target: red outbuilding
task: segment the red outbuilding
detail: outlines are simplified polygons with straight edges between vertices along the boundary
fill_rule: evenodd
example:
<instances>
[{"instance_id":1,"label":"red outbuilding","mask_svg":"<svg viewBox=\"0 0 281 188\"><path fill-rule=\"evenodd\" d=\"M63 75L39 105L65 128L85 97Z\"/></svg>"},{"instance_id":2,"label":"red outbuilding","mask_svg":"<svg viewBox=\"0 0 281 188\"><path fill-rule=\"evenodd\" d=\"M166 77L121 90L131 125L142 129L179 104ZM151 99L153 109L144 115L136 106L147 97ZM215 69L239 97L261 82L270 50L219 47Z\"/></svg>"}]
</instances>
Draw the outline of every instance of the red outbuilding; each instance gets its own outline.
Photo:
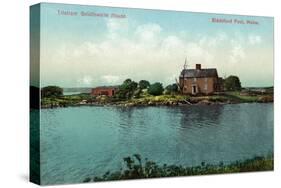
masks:
<instances>
[{"instance_id":1,"label":"red outbuilding","mask_svg":"<svg viewBox=\"0 0 281 188\"><path fill-rule=\"evenodd\" d=\"M115 95L117 90L118 90L118 87L116 86L102 86L94 88L93 88L91 92L91 95L96 96L100 96L102 95L109 96L111 97Z\"/></svg>"}]
</instances>

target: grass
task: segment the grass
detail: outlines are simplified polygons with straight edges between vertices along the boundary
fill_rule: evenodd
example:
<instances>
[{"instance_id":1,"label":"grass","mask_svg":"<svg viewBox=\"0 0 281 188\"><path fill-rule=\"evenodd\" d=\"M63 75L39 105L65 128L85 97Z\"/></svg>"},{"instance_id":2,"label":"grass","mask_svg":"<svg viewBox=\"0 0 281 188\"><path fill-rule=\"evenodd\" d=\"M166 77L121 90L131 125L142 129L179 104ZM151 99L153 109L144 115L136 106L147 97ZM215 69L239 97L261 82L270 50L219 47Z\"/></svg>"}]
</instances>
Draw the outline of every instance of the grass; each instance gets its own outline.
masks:
<instances>
[{"instance_id":1,"label":"grass","mask_svg":"<svg viewBox=\"0 0 281 188\"><path fill-rule=\"evenodd\" d=\"M58 97L46 97L41 99L41 105L44 107L52 107L63 106L63 107L67 106L76 105L83 101L84 100L89 101L95 99L89 94L85 94L81 93L83 94L66 95Z\"/></svg>"},{"instance_id":2,"label":"grass","mask_svg":"<svg viewBox=\"0 0 281 188\"><path fill-rule=\"evenodd\" d=\"M80 94L70 95L53 98L42 98L41 103L42 107L50 108L55 107L62 107L79 105L82 103L80 102L89 104L93 103L106 105L107 104L114 104L127 106L150 105L166 105L189 104L204 103L208 104L215 103L242 103L265 102L273 102L273 94L258 95L244 94L244 95L237 91L235 92L226 92L214 95L200 96L193 96L177 94L165 94L158 96L153 96L148 94L146 90L137 98L132 98L127 100L123 99L120 99L113 97L102 96L94 97L89 94Z\"/></svg>"},{"instance_id":3,"label":"grass","mask_svg":"<svg viewBox=\"0 0 281 188\"><path fill-rule=\"evenodd\" d=\"M204 100L206 101L213 102L218 102L227 103L225 102L232 103L244 103L263 102L273 102L273 96L272 94L260 95L244 95L237 91L233 92L226 92L214 95L202 96L194 96L190 97L190 101L193 103L197 103Z\"/></svg>"},{"instance_id":4,"label":"grass","mask_svg":"<svg viewBox=\"0 0 281 188\"><path fill-rule=\"evenodd\" d=\"M179 176L202 175L210 174L233 173L243 172L264 171L268 171L273 170L274 162L273 155L269 155L265 157L256 157L242 161L236 161L230 164L224 164L222 161L218 164L207 164L204 162L197 166L191 167L186 167L179 165L171 165L163 164L165 165L160 165L152 161L148 161L148 159L143 160L139 154L135 154L131 157L126 157L122 160L125 164L125 168L118 171L113 172L107 171L104 175L100 176L90 177L85 178L83 182L100 181L120 180L131 179L149 178L170 177Z\"/></svg>"},{"instance_id":5,"label":"grass","mask_svg":"<svg viewBox=\"0 0 281 188\"><path fill-rule=\"evenodd\" d=\"M259 97L259 96L244 95L240 95L240 92L226 92L226 96L230 99L243 102L254 102L258 101Z\"/></svg>"},{"instance_id":6,"label":"grass","mask_svg":"<svg viewBox=\"0 0 281 188\"><path fill-rule=\"evenodd\" d=\"M216 102L227 103L225 102L232 103L242 103L263 102L272 102L273 100L273 96L272 94L262 95L243 95L238 91L234 91L236 92L226 92L214 95L200 96L193 96L176 94L172 95L167 95L153 96L146 94L141 95L140 98L135 99L131 99L125 102L140 104L144 104L149 102L156 103L161 103L165 104L170 103L185 102L187 101L193 103L197 103L202 101L206 101L216 103Z\"/></svg>"},{"instance_id":7,"label":"grass","mask_svg":"<svg viewBox=\"0 0 281 188\"><path fill-rule=\"evenodd\" d=\"M136 98L128 100L128 102L139 104L145 104L150 102L153 103L162 103L175 102L187 100L189 99L189 96L181 95L163 95L157 96L148 95L144 96L139 97L141 98Z\"/></svg>"},{"instance_id":8,"label":"grass","mask_svg":"<svg viewBox=\"0 0 281 188\"><path fill-rule=\"evenodd\" d=\"M265 100L273 101L273 94L259 95L241 95L241 93L236 91L237 92L225 92L225 96L234 101L243 102L266 102Z\"/></svg>"}]
</instances>

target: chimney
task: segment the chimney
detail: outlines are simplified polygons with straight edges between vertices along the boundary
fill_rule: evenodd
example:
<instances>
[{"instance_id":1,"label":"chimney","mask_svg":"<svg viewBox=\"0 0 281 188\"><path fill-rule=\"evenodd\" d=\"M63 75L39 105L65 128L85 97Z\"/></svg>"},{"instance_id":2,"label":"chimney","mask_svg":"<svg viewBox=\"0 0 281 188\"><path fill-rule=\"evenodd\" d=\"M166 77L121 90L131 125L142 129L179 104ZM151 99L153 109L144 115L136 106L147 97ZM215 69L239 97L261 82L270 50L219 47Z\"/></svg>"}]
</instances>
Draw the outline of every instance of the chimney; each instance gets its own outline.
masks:
<instances>
[{"instance_id":1,"label":"chimney","mask_svg":"<svg viewBox=\"0 0 281 188\"><path fill-rule=\"evenodd\" d=\"M196 70L201 70L201 64L196 64Z\"/></svg>"}]
</instances>

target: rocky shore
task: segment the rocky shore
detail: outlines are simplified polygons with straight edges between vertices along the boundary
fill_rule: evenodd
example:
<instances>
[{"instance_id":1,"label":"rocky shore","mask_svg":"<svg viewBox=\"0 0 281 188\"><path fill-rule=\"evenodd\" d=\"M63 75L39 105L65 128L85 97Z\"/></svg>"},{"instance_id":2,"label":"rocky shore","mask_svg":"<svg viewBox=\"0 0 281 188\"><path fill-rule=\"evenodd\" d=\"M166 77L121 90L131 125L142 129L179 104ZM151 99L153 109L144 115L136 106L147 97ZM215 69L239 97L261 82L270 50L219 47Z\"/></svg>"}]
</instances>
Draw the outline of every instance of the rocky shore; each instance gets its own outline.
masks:
<instances>
[{"instance_id":1,"label":"rocky shore","mask_svg":"<svg viewBox=\"0 0 281 188\"><path fill-rule=\"evenodd\" d=\"M124 100L116 101L102 98L94 100L83 100L75 102L58 102L46 104L41 104L41 108L57 108L61 107L80 106L109 106L130 107L134 107L138 106L142 107L149 106L178 106L201 105L220 105L227 104L250 103L269 103L273 102L273 96L268 95L264 96L260 96L250 97L249 96L240 98L231 96L226 96L218 96L184 97L164 97L160 96L156 97L143 98Z\"/></svg>"}]
</instances>

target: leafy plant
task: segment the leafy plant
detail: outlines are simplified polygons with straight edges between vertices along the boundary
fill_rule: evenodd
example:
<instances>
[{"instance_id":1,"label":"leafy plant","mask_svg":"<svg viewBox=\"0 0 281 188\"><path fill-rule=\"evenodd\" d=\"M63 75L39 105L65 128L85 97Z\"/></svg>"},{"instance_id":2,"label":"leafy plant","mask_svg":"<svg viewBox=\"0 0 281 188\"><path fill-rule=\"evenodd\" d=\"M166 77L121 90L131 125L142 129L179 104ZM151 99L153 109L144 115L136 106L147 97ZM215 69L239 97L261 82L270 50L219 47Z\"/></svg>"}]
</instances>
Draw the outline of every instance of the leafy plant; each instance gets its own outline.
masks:
<instances>
[{"instance_id":1,"label":"leafy plant","mask_svg":"<svg viewBox=\"0 0 281 188\"><path fill-rule=\"evenodd\" d=\"M132 79L126 79L123 83L123 84L119 86L119 89L117 93L116 94L117 97L123 99L130 99L133 95L138 86L138 82L137 84L136 82L131 80Z\"/></svg>"},{"instance_id":2,"label":"leafy plant","mask_svg":"<svg viewBox=\"0 0 281 188\"><path fill-rule=\"evenodd\" d=\"M208 164L203 161L200 166L188 167L184 167L180 165L169 165L165 164L161 165L157 164L156 162L150 161L146 158L143 164L140 154L135 154L131 157L127 157L123 158L126 168L119 171L113 172L107 171L103 176L99 177L89 178L90 177L85 178L84 182L95 181L102 181L115 180L145 178L168 177L177 176L200 175L208 174L229 173L241 172L260 171L273 170L273 156L269 155L265 157L258 156L253 158L242 161L236 161L229 164L225 164L221 162L217 164Z\"/></svg>"},{"instance_id":3,"label":"leafy plant","mask_svg":"<svg viewBox=\"0 0 281 188\"><path fill-rule=\"evenodd\" d=\"M139 80L139 88L142 89L147 89L150 85L149 81L145 80L141 80L140 82Z\"/></svg>"},{"instance_id":4,"label":"leafy plant","mask_svg":"<svg viewBox=\"0 0 281 188\"><path fill-rule=\"evenodd\" d=\"M178 85L176 84L173 84L169 85L165 88L166 92L166 94L174 94L178 92L179 90Z\"/></svg>"},{"instance_id":5,"label":"leafy plant","mask_svg":"<svg viewBox=\"0 0 281 188\"><path fill-rule=\"evenodd\" d=\"M149 86L148 91L149 94L152 95L156 96L161 95L162 95L164 90L163 85L159 82L157 82Z\"/></svg>"},{"instance_id":6,"label":"leafy plant","mask_svg":"<svg viewBox=\"0 0 281 188\"><path fill-rule=\"evenodd\" d=\"M241 83L239 77L231 75L232 76L227 77L224 81L224 86L225 90L230 91L240 91L241 89Z\"/></svg>"},{"instance_id":7,"label":"leafy plant","mask_svg":"<svg viewBox=\"0 0 281 188\"><path fill-rule=\"evenodd\" d=\"M47 97L58 97L63 95L63 89L57 86L46 86L48 87L43 87L41 90L41 94L42 98Z\"/></svg>"}]
</instances>

